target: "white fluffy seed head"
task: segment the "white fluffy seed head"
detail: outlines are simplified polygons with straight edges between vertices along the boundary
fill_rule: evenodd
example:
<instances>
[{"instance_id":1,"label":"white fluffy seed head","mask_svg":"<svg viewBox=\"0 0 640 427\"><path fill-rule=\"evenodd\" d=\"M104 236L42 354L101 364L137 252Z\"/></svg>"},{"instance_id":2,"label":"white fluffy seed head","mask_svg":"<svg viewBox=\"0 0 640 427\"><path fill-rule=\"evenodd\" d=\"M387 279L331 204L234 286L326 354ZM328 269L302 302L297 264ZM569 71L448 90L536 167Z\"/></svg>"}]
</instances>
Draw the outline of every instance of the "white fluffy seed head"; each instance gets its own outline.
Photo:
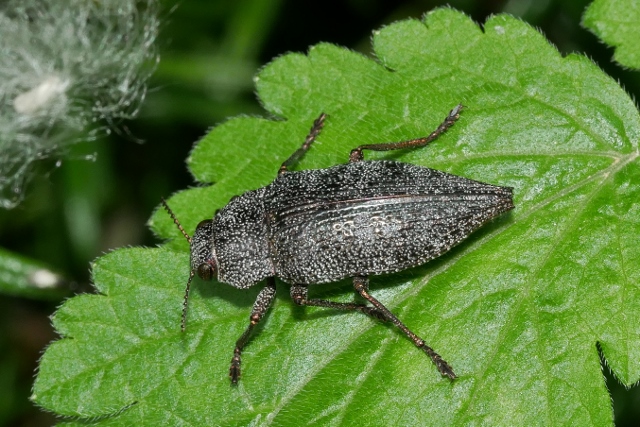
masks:
<instances>
[{"instance_id":1,"label":"white fluffy seed head","mask_svg":"<svg viewBox=\"0 0 640 427\"><path fill-rule=\"evenodd\" d=\"M16 112L25 115L30 115L46 108L56 97L61 102L66 102L64 94L69 85L69 80L63 80L57 76L51 76L46 78L37 86L25 92L19 94L14 98L13 105Z\"/></svg>"},{"instance_id":2,"label":"white fluffy seed head","mask_svg":"<svg viewBox=\"0 0 640 427\"><path fill-rule=\"evenodd\" d=\"M36 161L51 157L62 158L70 145L106 134L123 120L135 117L146 92L146 81L153 71L158 59L154 43L159 29L158 0L120 0L98 1L76 0L3 0L0 4L0 208L10 208L21 202L24 187L33 173L32 166Z\"/></svg>"}]
</instances>

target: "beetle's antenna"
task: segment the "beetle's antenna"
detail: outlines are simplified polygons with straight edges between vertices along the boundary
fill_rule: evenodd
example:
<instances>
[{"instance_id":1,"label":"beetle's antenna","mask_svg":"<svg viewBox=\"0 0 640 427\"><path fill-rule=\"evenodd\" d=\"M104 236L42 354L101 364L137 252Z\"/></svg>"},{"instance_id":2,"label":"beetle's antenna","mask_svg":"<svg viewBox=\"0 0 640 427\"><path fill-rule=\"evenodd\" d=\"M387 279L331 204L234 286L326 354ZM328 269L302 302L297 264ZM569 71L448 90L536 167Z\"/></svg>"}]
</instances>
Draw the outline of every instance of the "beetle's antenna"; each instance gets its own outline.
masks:
<instances>
[{"instance_id":1,"label":"beetle's antenna","mask_svg":"<svg viewBox=\"0 0 640 427\"><path fill-rule=\"evenodd\" d=\"M188 307L188 299L192 280L195 275L195 270L191 270L188 281L186 286L185 291L181 321L181 331L184 332L186 328L186 318ZM161 198L162 204L169 214L178 228L187 240L191 244L191 238L186 232L180 223L175 215L166 202L164 198Z\"/></svg>"},{"instance_id":2,"label":"beetle's antenna","mask_svg":"<svg viewBox=\"0 0 640 427\"><path fill-rule=\"evenodd\" d=\"M190 290L190 286L193 278L195 274L195 270L191 270L189 278L185 289L185 292L183 304L183 308L181 322L181 331L184 332L186 328L186 318L188 306L188 298Z\"/></svg>"},{"instance_id":3,"label":"beetle's antenna","mask_svg":"<svg viewBox=\"0 0 640 427\"><path fill-rule=\"evenodd\" d=\"M173 212L169 207L164 198L161 198L162 204L169 214L178 228L182 233L189 243L191 243L191 239L182 226ZM193 271L191 276L192 278L193 276Z\"/></svg>"}]
</instances>

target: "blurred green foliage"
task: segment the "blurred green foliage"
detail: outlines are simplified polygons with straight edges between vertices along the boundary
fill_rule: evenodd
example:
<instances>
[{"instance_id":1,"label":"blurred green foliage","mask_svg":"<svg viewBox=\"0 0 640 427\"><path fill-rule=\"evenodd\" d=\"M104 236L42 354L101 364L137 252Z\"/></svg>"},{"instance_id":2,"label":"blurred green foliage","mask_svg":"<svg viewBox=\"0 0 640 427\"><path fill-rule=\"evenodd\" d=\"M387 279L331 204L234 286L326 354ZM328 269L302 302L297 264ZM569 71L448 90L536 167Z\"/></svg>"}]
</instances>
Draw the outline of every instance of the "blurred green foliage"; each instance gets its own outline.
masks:
<instances>
[{"instance_id":1,"label":"blurred green foliage","mask_svg":"<svg viewBox=\"0 0 640 427\"><path fill-rule=\"evenodd\" d=\"M0 211L0 247L31 259L62 274L73 287L67 292L91 292L89 281L89 263L102 253L121 246L154 245L157 241L145 224L161 198L193 184L184 162L194 143L211 127L231 116L264 114L254 95L253 77L259 68L274 57L289 51L305 52L310 45L323 41L337 44L370 54L370 31L400 19L420 16L433 8L447 4L468 14L481 24L489 14L504 12L513 14L537 27L564 53L581 52L592 58L636 97L640 94L638 73L622 69L610 61L614 52L579 24L588 1L463 0L445 1L411 0L394 2L357 0L311 3L292 0L217 0L184 0L180 2L162 1L162 25L158 46L161 59L138 119L122 123L107 137L75 145L59 164L53 159L41 163L22 204L10 211ZM55 420L31 405L27 400L38 358L42 350L54 337L48 317L61 300L45 302L20 297L0 296L0 393L0 425L15 426L52 425ZM617 426L636 425L640 412L640 393L637 387L627 392L604 368L607 384L612 394Z\"/></svg>"}]
</instances>

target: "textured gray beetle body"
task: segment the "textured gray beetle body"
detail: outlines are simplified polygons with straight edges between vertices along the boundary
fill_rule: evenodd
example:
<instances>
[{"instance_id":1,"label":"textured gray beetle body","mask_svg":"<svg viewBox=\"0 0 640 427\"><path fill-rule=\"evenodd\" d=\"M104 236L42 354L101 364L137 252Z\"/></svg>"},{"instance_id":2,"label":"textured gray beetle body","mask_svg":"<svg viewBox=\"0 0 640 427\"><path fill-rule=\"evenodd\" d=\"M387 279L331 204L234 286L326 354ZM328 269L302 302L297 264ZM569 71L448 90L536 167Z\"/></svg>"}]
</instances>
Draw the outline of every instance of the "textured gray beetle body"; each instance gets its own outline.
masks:
<instances>
[{"instance_id":1,"label":"textured gray beetle body","mask_svg":"<svg viewBox=\"0 0 640 427\"><path fill-rule=\"evenodd\" d=\"M184 330L189 285L195 273L207 280L217 273L217 280L237 288L247 288L267 279L267 285L260 293L252 310L249 327L237 342L230 370L231 381L236 383L240 375L240 356L253 328L264 316L275 296L275 276L292 285L291 294L297 304L359 311L376 318L394 323L420 348L430 356L442 374L453 379L456 375L447 363L368 292L368 276L396 272L424 263L443 254L486 222L513 208L511 188L487 184L424 167L392 161L363 161L362 150L387 150L424 146L448 129L458 118L463 106L456 106L437 129L427 137L403 142L365 145L352 150L349 163L318 170L288 171L289 167L301 158L322 129L326 115L319 117L302 147L283 164L277 178L267 186L235 197L210 220L201 221L192 239L186 234L171 211L165 206L191 244L191 273L185 294L182 326ZM356 291L373 305L334 302L307 298L307 286L335 281L352 277Z\"/></svg>"},{"instance_id":2,"label":"textured gray beetle body","mask_svg":"<svg viewBox=\"0 0 640 427\"><path fill-rule=\"evenodd\" d=\"M268 277L275 276L288 283L310 285L336 281L347 277L376 275L400 271L421 264L442 254L468 236L471 232L509 207L511 189L482 183L428 168L392 161L363 161L316 170L283 173L270 185L234 198L214 217L212 233L202 236L206 254L215 256L218 281L239 288L247 288ZM205 259L193 259L193 268L197 268Z\"/></svg>"}]
</instances>

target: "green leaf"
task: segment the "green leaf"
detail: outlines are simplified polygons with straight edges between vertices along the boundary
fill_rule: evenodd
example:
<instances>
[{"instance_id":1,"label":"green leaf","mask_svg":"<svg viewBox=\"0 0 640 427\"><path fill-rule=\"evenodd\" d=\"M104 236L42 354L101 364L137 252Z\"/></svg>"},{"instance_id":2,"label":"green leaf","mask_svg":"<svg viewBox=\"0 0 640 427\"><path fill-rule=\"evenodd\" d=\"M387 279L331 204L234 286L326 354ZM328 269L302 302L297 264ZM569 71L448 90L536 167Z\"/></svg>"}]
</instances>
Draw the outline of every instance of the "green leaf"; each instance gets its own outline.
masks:
<instances>
[{"instance_id":1,"label":"green leaf","mask_svg":"<svg viewBox=\"0 0 640 427\"><path fill-rule=\"evenodd\" d=\"M632 68L640 69L640 49L637 44L640 37L640 4L634 0L595 0L585 11L582 24L609 45L615 48L614 60L623 66Z\"/></svg>"},{"instance_id":2,"label":"green leaf","mask_svg":"<svg viewBox=\"0 0 640 427\"><path fill-rule=\"evenodd\" d=\"M245 290L194 280L186 333L180 332L182 294L189 272L188 244L165 212L157 211L150 222L157 235L175 240L157 249L124 249L97 260L93 279L100 294L71 298L54 316L55 326L63 338L50 346L43 357L33 396L36 403L59 414L103 425L525 425L613 425L611 403L602 377L599 348L617 377L628 386L640 378L640 248L638 140L640 136L640 119L631 98L587 58L577 55L562 56L534 28L509 16L493 16L482 28L451 8L428 13L424 22L407 19L374 32L376 61L327 43L314 46L307 55L287 54L267 65L255 79L265 109L284 120L238 117L218 126L197 145L188 161L195 178L216 185L185 190L168 202L188 232L237 194L272 182L281 163L302 143L313 120L323 111L329 114L324 130L298 168L320 168L347 161L349 150L362 143L402 140L430 133L458 102L467 106L458 123L428 148L393 153L366 153L367 158L395 158L495 184L514 187L516 210L484 228L442 258L399 274L372 278L372 292L453 366L459 378L453 382L441 377L428 358L395 329L358 314L294 306L288 296L288 286L278 282L278 299L243 354L243 376L237 388L231 387L227 375L234 344L249 322L248 315L260 286ZM349 302L354 296L349 282L312 288L312 296Z\"/></svg>"}]
</instances>

